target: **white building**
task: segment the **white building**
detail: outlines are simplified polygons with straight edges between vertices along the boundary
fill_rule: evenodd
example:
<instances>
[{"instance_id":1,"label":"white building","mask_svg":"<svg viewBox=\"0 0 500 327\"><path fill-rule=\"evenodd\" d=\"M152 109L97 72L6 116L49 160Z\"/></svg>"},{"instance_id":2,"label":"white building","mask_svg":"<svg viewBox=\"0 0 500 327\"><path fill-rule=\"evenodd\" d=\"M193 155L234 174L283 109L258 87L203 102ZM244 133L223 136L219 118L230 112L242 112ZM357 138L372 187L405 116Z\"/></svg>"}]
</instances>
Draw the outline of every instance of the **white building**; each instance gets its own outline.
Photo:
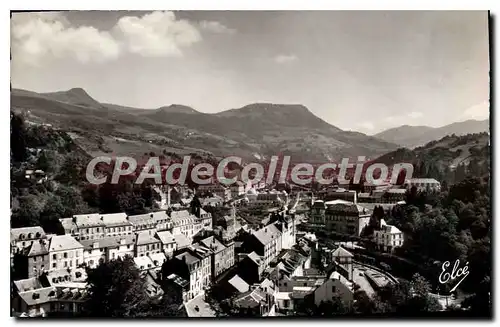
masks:
<instances>
[{"instance_id":1,"label":"white building","mask_svg":"<svg viewBox=\"0 0 500 327\"><path fill-rule=\"evenodd\" d=\"M49 246L49 261L50 269L71 268L75 268L84 263L83 251L84 247L76 239L69 235L54 235L50 237Z\"/></svg>"},{"instance_id":2,"label":"white building","mask_svg":"<svg viewBox=\"0 0 500 327\"><path fill-rule=\"evenodd\" d=\"M403 246L404 240L404 236L402 232L396 227L392 225L387 225L383 219L381 222L381 230L374 230L374 239L377 245L382 251L391 252L397 247Z\"/></svg>"}]
</instances>

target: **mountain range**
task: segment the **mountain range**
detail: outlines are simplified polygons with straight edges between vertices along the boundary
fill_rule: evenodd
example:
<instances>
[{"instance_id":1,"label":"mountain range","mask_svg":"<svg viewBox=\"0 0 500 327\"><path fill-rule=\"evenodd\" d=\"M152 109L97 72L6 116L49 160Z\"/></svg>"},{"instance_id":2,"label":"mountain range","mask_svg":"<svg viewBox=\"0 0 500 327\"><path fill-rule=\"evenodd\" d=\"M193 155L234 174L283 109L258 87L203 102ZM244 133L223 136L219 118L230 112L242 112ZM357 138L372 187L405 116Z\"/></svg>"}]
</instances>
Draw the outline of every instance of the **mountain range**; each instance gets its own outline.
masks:
<instances>
[{"instance_id":1,"label":"mountain range","mask_svg":"<svg viewBox=\"0 0 500 327\"><path fill-rule=\"evenodd\" d=\"M434 140L439 140L445 136L454 134L458 136L468 134L474 133L489 132L490 128L489 123L489 119L484 120L469 120L461 122L457 122L444 126L436 128L427 126L413 126L405 125L389 129L388 129L373 136L391 143L395 143L403 147L412 148L424 145Z\"/></svg>"},{"instance_id":2,"label":"mountain range","mask_svg":"<svg viewBox=\"0 0 500 327\"><path fill-rule=\"evenodd\" d=\"M94 99L82 88L74 88L67 91L47 93L39 93L17 89L11 89L11 110L25 112L28 120L37 123L48 123L54 127L68 131L75 141L92 155L101 155L105 153L135 156L153 152L157 155L163 153L175 153L181 155L188 153L206 153L217 157L233 155L249 160L266 160L273 155L290 155L293 162L322 162L361 155L373 158L398 148L396 144L357 132L344 131L339 128L329 124L316 116L305 106L298 104L253 103L237 109L232 109L214 114L203 113L183 105L175 104L154 109L131 108L114 104L102 103Z\"/></svg>"}]
</instances>

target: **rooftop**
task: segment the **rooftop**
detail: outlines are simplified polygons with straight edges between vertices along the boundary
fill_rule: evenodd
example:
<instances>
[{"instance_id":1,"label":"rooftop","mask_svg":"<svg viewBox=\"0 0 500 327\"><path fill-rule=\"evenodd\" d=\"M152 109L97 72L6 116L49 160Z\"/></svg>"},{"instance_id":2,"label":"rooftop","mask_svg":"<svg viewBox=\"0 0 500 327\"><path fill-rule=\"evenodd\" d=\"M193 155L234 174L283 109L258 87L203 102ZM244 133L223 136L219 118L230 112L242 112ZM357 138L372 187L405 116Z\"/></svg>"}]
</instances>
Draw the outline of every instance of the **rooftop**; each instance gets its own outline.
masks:
<instances>
[{"instance_id":1,"label":"rooftop","mask_svg":"<svg viewBox=\"0 0 500 327\"><path fill-rule=\"evenodd\" d=\"M274 240L282 234L274 224L272 224L262 228L253 234L261 244L265 245L269 243Z\"/></svg>"},{"instance_id":2,"label":"rooftop","mask_svg":"<svg viewBox=\"0 0 500 327\"><path fill-rule=\"evenodd\" d=\"M199 241L208 248L217 253L227 248L218 240L213 236L211 236Z\"/></svg>"},{"instance_id":3,"label":"rooftop","mask_svg":"<svg viewBox=\"0 0 500 327\"><path fill-rule=\"evenodd\" d=\"M134 243L134 236L132 235L126 235L124 236L116 236L97 239L91 240L81 240L80 242L84 247L86 249L91 249L94 247L94 243L97 243L97 248L107 248L118 247L121 243L123 239L124 245L130 245Z\"/></svg>"},{"instance_id":4,"label":"rooftop","mask_svg":"<svg viewBox=\"0 0 500 327\"><path fill-rule=\"evenodd\" d=\"M237 275L234 275L230 280L229 278L228 283L241 293L247 292L248 291L250 287L248 283L245 282L242 278Z\"/></svg>"},{"instance_id":5,"label":"rooftop","mask_svg":"<svg viewBox=\"0 0 500 327\"><path fill-rule=\"evenodd\" d=\"M156 233L157 236L163 244L175 243L175 238L173 234L169 231L162 231Z\"/></svg>"},{"instance_id":6,"label":"rooftop","mask_svg":"<svg viewBox=\"0 0 500 327\"><path fill-rule=\"evenodd\" d=\"M75 249L83 248L83 245L70 235L53 235L50 240L49 250L50 252L55 251L59 251Z\"/></svg>"},{"instance_id":7,"label":"rooftop","mask_svg":"<svg viewBox=\"0 0 500 327\"><path fill-rule=\"evenodd\" d=\"M34 227L29 227L15 228L11 229L10 233L11 235L11 241L26 240L41 238L45 237L45 233L42 227L38 226L32 226Z\"/></svg>"},{"instance_id":8,"label":"rooftop","mask_svg":"<svg viewBox=\"0 0 500 327\"><path fill-rule=\"evenodd\" d=\"M147 231L141 231L136 234L136 245L143 245L155 243L159 243L161 241L160 240L156 238Z\"/></svg>"}]
</instances>

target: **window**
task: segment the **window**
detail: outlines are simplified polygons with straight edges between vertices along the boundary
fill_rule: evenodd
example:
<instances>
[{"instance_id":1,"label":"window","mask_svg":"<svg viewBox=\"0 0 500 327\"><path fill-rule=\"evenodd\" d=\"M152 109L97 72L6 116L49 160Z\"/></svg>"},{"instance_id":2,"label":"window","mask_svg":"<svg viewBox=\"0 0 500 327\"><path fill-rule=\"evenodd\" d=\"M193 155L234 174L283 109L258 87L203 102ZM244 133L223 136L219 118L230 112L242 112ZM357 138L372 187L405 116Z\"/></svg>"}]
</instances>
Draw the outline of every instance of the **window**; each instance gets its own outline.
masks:
<instances>
[{"instance_id":1,"label":"window","mask_svg":"<svg viewBox=\"0 0 500 327\"><path fill-rule=\"evenodd\" d=\"M33 257L33 262L36 262L36 257Z\"/></svg>"},{"instance_id":2,"label":"window","mask_svg":"<svg viewBox=\"0 0 500 327\"><path fill-rule=\"evenodd\" d=\"M65 260L64 265L64 267L67 267L67 262Z\"/></svg>"},{"instance_id":3,"label":"window","mask_svg":"<svg viewBox=\"0 0 500 327\"><path fill-rule=\"evenodd\" d=\"M63 254L64 258L67 258L68 257L67 252L63 252L65 253Z\"/></svg>"},{"instance_id":4,"label":"window","mask_svg":"<svg viewBox=\"0 0 500 327\"><path fill-rule=\"evenodd\" d=\"M54 268L56 268L57 267L57 263L53 263L52 266Z\"/></svg>"},{"instance_id":5,"label":"window","mask_svg":"<svg viewBox=\"0 0 500 327\"><path fill-rule=\"evenodd\" d=\"M52 260L56 260L57 258L56 254L53 254L52 258L54 259Z\"/></svg>"},{"instance_id":6,"label":"window","mask_svg":"<svg viewBox=\"0 0 500 327\"><path fill-rule=\"evenodd\" d=\"M335 293L336 291L336 287L334 286L332 286L332 293Z\"/></svg>"}]
</instances>

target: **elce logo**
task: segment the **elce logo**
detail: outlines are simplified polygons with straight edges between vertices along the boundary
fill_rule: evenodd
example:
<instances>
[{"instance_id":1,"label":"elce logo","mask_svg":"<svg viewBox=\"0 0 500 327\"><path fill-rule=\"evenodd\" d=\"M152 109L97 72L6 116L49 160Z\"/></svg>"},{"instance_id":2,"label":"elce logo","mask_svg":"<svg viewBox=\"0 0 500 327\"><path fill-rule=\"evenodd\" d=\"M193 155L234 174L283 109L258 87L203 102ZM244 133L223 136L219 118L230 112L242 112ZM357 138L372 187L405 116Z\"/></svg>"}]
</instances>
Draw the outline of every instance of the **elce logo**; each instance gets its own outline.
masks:
<instances>
[{"instance_id":1,"label":"elce logo","mask_svg":"<svg viewBox=\"0 0 500 327\"><path fill-rule=\"evenodd\" d=\"M460 284L469 274L468 267L469 262L466 263L464 267L458 268L460 265L460 261L461 260L457 259L452 269L451 273L446 271L450 265L449 261L444 262L442 266L442 271L439 277L439 281L441 284L445 284L458 278L462 277L455 285L450 291L450 293L454 292Z\"/></svg>"}]
</instances>

